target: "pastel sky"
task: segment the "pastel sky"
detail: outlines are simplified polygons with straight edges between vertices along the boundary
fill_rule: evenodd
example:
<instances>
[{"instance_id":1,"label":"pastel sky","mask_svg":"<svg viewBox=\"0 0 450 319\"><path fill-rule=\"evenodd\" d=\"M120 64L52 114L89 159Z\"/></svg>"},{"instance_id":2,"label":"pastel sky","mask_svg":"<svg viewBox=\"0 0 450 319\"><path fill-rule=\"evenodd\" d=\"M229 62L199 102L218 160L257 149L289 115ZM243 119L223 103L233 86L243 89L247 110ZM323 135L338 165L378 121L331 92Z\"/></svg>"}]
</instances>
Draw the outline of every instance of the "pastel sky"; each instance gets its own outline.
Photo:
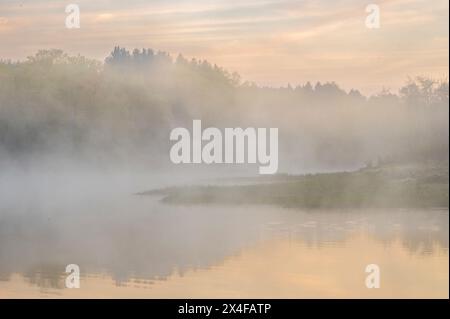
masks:
<instances>
[{"instance_id":1,"label":"pastel sky","mask_svg":"<svg viewBox=\"0 0 450 319\"><path fill-rule=\"evenodd\" d=\"M206 59L231 71L237 71L245 80L254 81L260 85L279 86L303 84L307 81L335 81L345 89L356 88L369 95L386 87L394 91L411 76L424 75L445 79L448 75L449 41L449 0L214 0L95 0L72 0L68 1L48 0L0 0L0 59L23 59L43 48L60 48L71 54L79 54L103 60L116 44L133 49L146 47L170 52L175 57L179 52L188 57ZM79 4L81 12L81 29L67 29L65 25L65 6L71 3ZM372 2L378 4L381 11L381 28L369 30L365 25L366 14L365 7Z\"/></svg>"}]
</instances>

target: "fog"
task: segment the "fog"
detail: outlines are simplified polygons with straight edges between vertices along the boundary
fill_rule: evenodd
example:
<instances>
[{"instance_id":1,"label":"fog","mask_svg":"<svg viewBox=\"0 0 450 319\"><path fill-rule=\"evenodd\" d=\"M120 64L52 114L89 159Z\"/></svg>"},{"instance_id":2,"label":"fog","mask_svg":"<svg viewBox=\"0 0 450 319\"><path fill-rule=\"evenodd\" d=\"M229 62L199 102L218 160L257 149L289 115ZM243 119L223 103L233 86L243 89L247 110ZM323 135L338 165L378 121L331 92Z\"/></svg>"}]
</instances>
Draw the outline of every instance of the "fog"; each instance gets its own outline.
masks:
<instances>
[{"instance_id":1,"label":"fog","mask_svg":"<svg viewBox=\"0 0 450 319\"><path fill-rule=\"evenodd\" d=\"M57 202L69 204L102 196L132 194L159 187L217 182L217 178L251 176L258 175L258 164L175 164L170 161L169 151L174 142L169 140L171 129L182 126L191 131L193 119L201 119L203 128L276 127L279 133L279 173L298 174L302 173L353 170L376 163L415 163L438 162L448 169L448 81L420 77L409 79L398 92L383 91L367 98L354 89L346 92L335 83L294 84L279 88L260 87L244 80L238 75L203 60L187 60L181 55L175 58L164 52L147 49L130 51L117 46L104 61L91 60L79 55L71 56L59 50L43 50L23 61L1 61L0 69L0 210L7 211L18 205L51 205Z\"/></svg>"},{"instance_id":2,"label":"fog","mask_svg":"<svg viewBox=\"0 0 450 319\"><path fill-rule=\"evenodd\" d=\"M193 170L196 176L256 175L257 165L182 165L178 167L170 162L169 151L172 144L169 140L170 131L176 127L192 128L192 119L201 119L203 127L279 127L279 173L297 173L344 170L354 169L379 160L401 161L448 160L448 82L420 77L405 80L405 86L397 92L384 91L369 97L363 96L356 89L346 92L335 83L291 84L281 88L260 87L242 80L237 73L231 73L204 60L187 61L181 54L175 58L163 52L155 52L151 49L128 51L117 46L104 61L89 60L81 56L70 56L59 50L40 51L26 60L17 62L3 61L0 65L0 164L2 175L7 171L73 171L77 174L81 171L111 174L133 174L152 173L165 176L174 181Z\"/></svg>"},{"instance_id":3,"label":"fog","mask_svg":"<svg viewBox=\"0 0 450 319\"><path fill-rule=\"evenodd\" d=\"M82 195L77 192L70 200L58 198L51 200L15 205L13 210L4 210L0 217L0 282L9 280L13 274L21 273L30 283L43 288L64 288L64 265L75 263L80 266L84 275L97 276L106 274L114 279L116 285L122 285L132 279L152 282L166 279L175 273L182 274L192 269L205 269L219 265L224 260L258 244L281 238L288 239L293 243L297 242L313 250L329 245L344 246L358 232L368 233L374 241L381 243L388 249L394 242L399 241L406 252L414 256L422 257L433 254L442 254L448 251L448 213L442 210L433 212L417 210L401 211L324 211L309 212L268 207L241 207L232 209L222 206L203 206L187 207L162 205L150 197L138 197L127 194L107 196L96 193L95 197Z\"/></svg>"},{"instance_id":4,"label":"fog","mask_svg":"<svg viewBox=\"0 0 450 319\"><path fill-rule=\"evenodd\" d=\"M204 60L188 60L148 49L130 51L116 47L104 61L89 60L81 56L70 56L59 50L40 51L23 62L0 61L0 284L19 272L30 284L42 287L64 288L60 276L66 264L77 263L88 274L108 274L119 284L133 278L144 280L166 279L176 272L182 273L192 269L211 267L261 241L288 233L291 240L313 247L329 243L344 243L357 231L368 234L387 247L394 240L400 240L405 251L412 254L433 254L438 247L448 253L448 211L319 211L314 212L270 206L166 205L153 196L137 196L142 191L178 185L239 183L232 177L250 177L258 175L258 164L173 164L168 154L173 143L169 138L171 130L180 126L191 130L194 118L202 121L202 127L233 128L279 128L279 173L295 174L351 170L382 163L440 163L448 186L448 82L421 77L406 79L404 87L397 92L384 91L369 97L361 95L356 88L346 93L336 83L292 84L279 88L260 87ZM430 189L446 193L448 207L448 189L432 180Z\"/></svg>"}]
</instances>

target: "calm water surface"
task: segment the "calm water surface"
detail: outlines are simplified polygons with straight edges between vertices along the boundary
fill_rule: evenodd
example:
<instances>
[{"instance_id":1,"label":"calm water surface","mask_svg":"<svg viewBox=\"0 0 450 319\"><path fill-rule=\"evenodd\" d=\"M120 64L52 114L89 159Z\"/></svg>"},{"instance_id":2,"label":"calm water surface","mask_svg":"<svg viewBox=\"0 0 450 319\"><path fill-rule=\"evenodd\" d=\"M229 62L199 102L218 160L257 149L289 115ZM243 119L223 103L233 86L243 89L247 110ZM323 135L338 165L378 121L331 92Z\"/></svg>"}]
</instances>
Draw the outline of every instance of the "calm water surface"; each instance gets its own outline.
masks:
<instances>
[{"instance_id":1,"label":"calm water surface","mask_svg":"<svg viewBox=\"0 0 450 319\"><path fill-rule=\"evenodd\" d=\"M51 199L36 191L33 196L28 195L22 200L4 201L0 206L0 298L45 297L53 298L76 297L146 297L150 298L177 297L253 297L289 298L380 297L428 297L449 298L449 258L448 254L449 224L448 210L320 211L306 211L264 206L174 206L159 204L156 198L133 195L129 192L107 193L102 194L94 193L75 199L70 192ZM365 266L372 263L379 264L381 271L381 288L368 290L365 285ZM77 289L65 289L65 268L67 264L78 264L81 270L81 287Z\"/></svg>"}]
</instances>

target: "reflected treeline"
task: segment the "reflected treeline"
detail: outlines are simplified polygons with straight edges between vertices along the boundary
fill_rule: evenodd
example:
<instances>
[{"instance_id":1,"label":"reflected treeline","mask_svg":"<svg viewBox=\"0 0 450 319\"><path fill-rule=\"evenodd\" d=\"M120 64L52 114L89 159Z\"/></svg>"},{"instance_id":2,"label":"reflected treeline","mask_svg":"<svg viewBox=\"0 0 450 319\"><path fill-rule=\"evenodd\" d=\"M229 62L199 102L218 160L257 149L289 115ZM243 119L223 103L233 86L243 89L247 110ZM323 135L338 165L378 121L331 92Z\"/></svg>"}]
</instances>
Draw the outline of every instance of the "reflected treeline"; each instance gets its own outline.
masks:
<instances>
[{"instance_id":1,"label":"reflected treeline","mask_svg":"<svg viewBox=\"0 0 450 319\"><path fill-rule=\"evenodd\" d=\"M80 267L82 276L111 275L117 285L124 285L131 279L148 284L156 280L162 280L175 273L182 274L189 270L219 265L228 257L239 253L244 249L263 241L269 241L280 236L315 249L325 246L345 245L346 240L357 234L363 233L388 246L395 241L401 241L406 249L412 254L448 253L448 211L317 211L312 212L266 207L238 207L231 209L219 206L195 207L176 207L157 204L153 199L132 196L125 198L109 198L66 207L55 206L52 210L42 211L38 208L18 210L0 215L0 280L7 280L15 273L20 273L31 283L44 288L60 288L64 286L64 272L66 264L77 263Z\"/></svg>"},{"instance_id":2,"label":"reflected treeline","mask_svg":"<svg viewBox=\"0 0 450 319\"><path fill-rule=\"evenodd\" d=\"M22 273L32 282L49 284L59 282L55 289L62 283L54 280L61 277L67 264L75 263L79 265L83 274L111 274L118 285L132 278L161 280L175 272L183 274L186 270L211 266L221 262L225 257L235 253L258 238L258 226L251 220L258 212L244 215L245 210L236 210L230 213L227 209L212 211L208 208L201 208L194 211L178 208L167 208L137 199L130 195L133 200L122 198L117 202L105 197L103 202L88 202L70 207L57 207L44 211L38 208L17 210L11 213L4 212L0 217L0 278L7 281L13 273Z\"/></svg>"},{"instance_id":3,"label":"reflected treeline","mask_svg":"<svg viewBox=\"0 0 450 319\"><path fill-rule=\"evenodd\" d=\"M150 49L128 51L117 46L103 63L80 56L70 56L59 50L43 50L21 62L0 62L0 164L21 164L33 165L57 158L75 162L102 163L101 166L118 163L145 163L149 168L153 165L168 165L169 133L173 127L191 127L193 119L201 119L204 126L227 127L280 127L280 170L303 171L309 169L338 169L358 166L368 161L380 158L405 160L448 159L448 82L422 78L411 79L397 93L384 90L369 97L363 96L356 88L346 92L333 82L293 85L277 88L262 87L243 81L237 73L231 73L204 60L187 59L180 55L175 59L165 52L155 52Z\"/></svg>"},{"instance_id":4,"label":"reflected treeline","mask_svg":"<svg viewBox=\"0 0 450 319\"><path fill-rule=\"evenodd\" d=\"M290 215L281 223L270 223L264 226L265 231L269 234L303 242L310 247L318 247L345 244L346 239L353 234L361 232L389 246L398 240L411 254L428 255L435 253L448 253L449 242L448 233L448 210L402 210L353 210L349 211L341 210L320 212L316 210L310 213L300 213L300 216Z\"/></svg>"}]
</instances>

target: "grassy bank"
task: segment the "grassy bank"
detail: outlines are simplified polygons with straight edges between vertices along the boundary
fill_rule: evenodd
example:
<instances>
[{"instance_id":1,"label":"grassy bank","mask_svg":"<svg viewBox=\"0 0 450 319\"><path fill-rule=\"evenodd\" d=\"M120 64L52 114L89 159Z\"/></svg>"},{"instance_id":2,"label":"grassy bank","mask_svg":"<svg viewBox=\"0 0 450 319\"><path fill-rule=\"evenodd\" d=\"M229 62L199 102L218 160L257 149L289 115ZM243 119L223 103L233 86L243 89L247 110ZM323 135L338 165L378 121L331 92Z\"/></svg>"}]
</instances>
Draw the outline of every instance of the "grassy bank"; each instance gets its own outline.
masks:
<instances>
[{"instance_id":1,"label":"grassy bank","mask_svg":"<svg viewBox=\"0 0 450 319\"><path fill-rule=\"evenodd\" d=\"M296 176L286 175L250 179L251 184L226 186L192 186L167 188L144 192L139 195L160 195L164 203L183 204L258 204L273 205L285 207L316 208L413 208L449 207L449 189L448 164L439 166L425 165L397 166L393 165L374 168L368 168L353 172L325 173Z\"/></svg>"}]
</instances>

